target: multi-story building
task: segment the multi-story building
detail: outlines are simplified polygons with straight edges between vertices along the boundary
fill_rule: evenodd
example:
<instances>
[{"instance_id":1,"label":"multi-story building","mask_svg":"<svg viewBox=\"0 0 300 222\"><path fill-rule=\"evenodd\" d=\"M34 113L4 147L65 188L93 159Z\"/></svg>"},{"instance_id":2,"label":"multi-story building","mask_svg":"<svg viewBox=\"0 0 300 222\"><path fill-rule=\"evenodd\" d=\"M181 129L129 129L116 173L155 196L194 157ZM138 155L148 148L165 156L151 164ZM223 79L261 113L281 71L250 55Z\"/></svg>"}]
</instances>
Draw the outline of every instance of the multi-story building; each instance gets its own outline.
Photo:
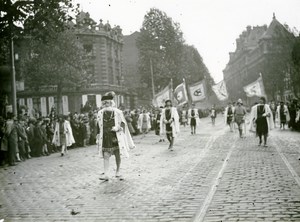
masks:
<instances>
[{"instance_id":1,"label":"multi-story building","mask_svg":"<svg viewBox=\"0 0 300 222\"><path fill-rule=\"evenodd\" d=\"M226 83L230 99L235 100L239 98L245 99L249 104L254 102L257 98L247 98L243 90L243 87L258 79L259 75L262 74L266 92L268 99L287 100L293 96L292 90L290 88L290 73L289 64L292 44L295 38L293 34L286 29L286 27L279 22L273 14L273 19L269 26L266 25L253 27L249 26L242 33L236 41L236 51L229 53L230 58L228 63L223 71L224 79ZM280 84L284 81L285 84Z\"/></svg>"},{"instance_id":2,"label":"multi-story building","mask_svg":"<svg viewBox=\"0 0 300 222\"><path fill-rule=\"evenodd\" d=\"M135 106L136 102L136 97L133 93L128 91L128 87L124 83L126 76L124 76L122 51L123 49L123 39L122 30L119 26L111 27L109 23L103 24L101 19L98 24L92 19L90 17L89 13L81 12L77 17L76 21L75 32L82 44L88 56L89 62L87 71L87 75L93 80L85 88L64 90L62 98L60 98L62 102L62 110L64 114L71 112L80 112L81 108L88 103L98 107L100 107L101 97L105 92L112 91L116 93L115 101L118 106L122 106L126 108L131 108ZM43 116L47 115L53 106L55 106L57 100L56 95L57 87L55 85L44 87L38 92L31 91L28 87L22 92L18 92L18 97L19 105L26 105L30 111L35 110L41 112Z\"/></svg>"}]
</instances>

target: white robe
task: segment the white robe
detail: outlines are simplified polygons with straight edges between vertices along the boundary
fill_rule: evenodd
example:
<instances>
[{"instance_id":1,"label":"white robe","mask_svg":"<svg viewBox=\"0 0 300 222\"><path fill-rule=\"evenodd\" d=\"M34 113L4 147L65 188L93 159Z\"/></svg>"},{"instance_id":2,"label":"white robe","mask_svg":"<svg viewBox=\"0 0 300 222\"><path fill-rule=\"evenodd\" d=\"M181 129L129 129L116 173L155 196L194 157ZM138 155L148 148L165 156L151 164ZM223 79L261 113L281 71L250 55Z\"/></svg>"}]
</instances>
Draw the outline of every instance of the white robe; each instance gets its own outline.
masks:
<instances>
[{"instance_id":1,"label":"white robe","mask_svg":"<svg viewBox=\"0 0 300 222\"><path fill-rule=\"evenodd\" d=\"M289 113L288 108L285 104L283 107L284 107L284 112L286 116L286 122L289 122L290 121L290 117ZM277 106L276 112L277 120L278 118L278 123L281 124L280 113L280 106L281 105Z\"/></svg>"},{"instance_id":2,"label":"white robe","mask_svg":"<svg viewBox=\"0 0 300 222\"><path fill-rule=\"evenodd\" d=\"M100 131L99 137L97 140L97 142L99 150L99 155L102 156L103 132L103 114L106 110L114 112L115 127L120 128L123 122L125 128L121 131L116 132L116 134L121 155L124 155L125 157L129 157L129 155L128 151L131 149L135 148L135 146L131 136L124 116L122 111L116 108L112 107L107 107L109 108L104 108L99 111L97 117L98 124Z\"/></svg>"},{"instance_id":3,"label":"white robe","mask_svg":"<svg viewBox=\"0 0 300 222\"><path fill-rule=\"evenodd\" d=\"M174 120L171 124L172 128L173 137L177 137L180 131L180 129L179 116L176 108L175 107L171 107L171 118L175 119ZM166 120L165 113L165 109L163 109L162 112L160 122L160 133L161 135L166 134L166 127L165 120Z\"/></svg>"},{"instance_id":4,"label":"white robe","mask_svg":"<svg viewBox=\"0 0 300 222\"><path fill-rule=\"evenodd\" d=\"M198 109L194 108L195 109L189 109L188 112L188 123L190 124L191 119L192 117L191 112L192 114L192 110L194 110L195 116L194 116L196 120L196 124L197 126L200 122L199 114Z\"/></svg>"},{"instance_id":5,"label":"white robe","mask_svg":"<svg viewBox=\"0 0 300 222\"><path fill-rule=\"evenodd\" d=\"M64 127L65 131L64 133L66 137L66 145L69 146L70 146L75 143L75 141L73 135L71 126L69 121L65 120L64 123ZM53 138L52 143L57 146L61 146L60 139L59 122L56 122L54 134Z\"/></svg>"},{"instance_id":6,"label":"white robe","mask_svg":"<svg viewBox=\"0 0 300 222\"><path fill-rule=\"evenodd\" d=\"M147 129L150 130L151 128L151 122L150 115L147 113L143 114L145 113L143 113L139 115L138 122L138 126L137 126L139 130L142 130L143 122L144 115L146 115L147 121Z\"/></svg>"},{"instance_id":7,"label":"white robe","mask_svg":"<svg viewBox=\"0 0 300 222\"><path fill-rule=\"evenodd\" d=\"M250 121L250 131L255 132L256 132L256 127L257 111L257 107L261 104L256 104L258 105L253 106L251 110ZM269 131L273 129L274 127L273 115L271 110L268 104L265 104L264 107L265 113L267 116L266 120L267 118L268 129Z\"/></svg>"}]
</instances>

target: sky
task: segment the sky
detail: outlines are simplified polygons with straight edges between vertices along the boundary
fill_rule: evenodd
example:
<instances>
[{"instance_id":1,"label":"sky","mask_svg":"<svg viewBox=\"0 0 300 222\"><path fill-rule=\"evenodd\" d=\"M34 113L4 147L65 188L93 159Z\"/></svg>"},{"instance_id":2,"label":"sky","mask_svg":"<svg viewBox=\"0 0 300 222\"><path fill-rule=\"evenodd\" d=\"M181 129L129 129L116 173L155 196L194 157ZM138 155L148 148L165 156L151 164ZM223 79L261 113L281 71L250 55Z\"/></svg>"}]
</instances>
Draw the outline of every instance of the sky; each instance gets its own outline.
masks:
<instances>
[{"instance_id":1,"label":"sky","mask_svg":"<svg viewBox=\"0 0 300 222\"><path fill-rule=\"evenodd\" d=\"M82 10L90 13L92 19L97 22L101 19L105 22L108 20L112 27L118 24L123 30L123 34L127 35L140 30L146 13L153 7L157 8L167 13L174 21L179 23L187 44L195 46L198 50L216 83L223 79L223 70L226 66L229 60L229 52L235 51L235 39L245 30L248 25L255 26L270 25L274 12L277 19L280 23L285 24L300 31L300 0L74 0L75 3L79 3Z\"/></svg>"}]
</instances>

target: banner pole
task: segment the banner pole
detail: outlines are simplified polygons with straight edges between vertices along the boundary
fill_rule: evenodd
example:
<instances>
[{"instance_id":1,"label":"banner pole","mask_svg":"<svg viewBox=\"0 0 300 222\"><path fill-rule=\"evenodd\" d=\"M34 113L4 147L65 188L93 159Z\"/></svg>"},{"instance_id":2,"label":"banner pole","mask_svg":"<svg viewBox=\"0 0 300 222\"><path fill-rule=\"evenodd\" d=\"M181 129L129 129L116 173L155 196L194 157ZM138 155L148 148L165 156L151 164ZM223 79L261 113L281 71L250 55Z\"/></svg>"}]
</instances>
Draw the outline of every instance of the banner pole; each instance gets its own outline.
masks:
<instances>
[{"instance_id":1,"label":"banner pole","mask_svg":"<svg viewBox=\"0 0 300 222\"><path fill-rule=\"evenodd\" d=\"M174 97L173 86L173 80L171 77L170 84L170 89L171 87L170 94L170 99L173 105L174 101Z\"/></svg>"}]
</instances>

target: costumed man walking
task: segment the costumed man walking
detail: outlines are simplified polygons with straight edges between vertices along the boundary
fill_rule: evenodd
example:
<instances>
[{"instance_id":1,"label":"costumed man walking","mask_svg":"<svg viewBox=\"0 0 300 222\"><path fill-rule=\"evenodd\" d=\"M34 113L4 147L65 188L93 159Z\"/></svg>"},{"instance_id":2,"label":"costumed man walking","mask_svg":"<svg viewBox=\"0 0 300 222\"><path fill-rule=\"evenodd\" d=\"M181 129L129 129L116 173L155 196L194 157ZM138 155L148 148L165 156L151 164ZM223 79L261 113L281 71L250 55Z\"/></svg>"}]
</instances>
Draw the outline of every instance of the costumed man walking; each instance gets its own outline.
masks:
<instances>
[{"instance_id":1,"label":"costumed man walking","mask_svg":"<svg viewBox=\"0 0 300 222\"><path fill-rule=\"evenodd\" d=\"M128 150L135 147L127 125L126 120L124 116L122 111L114 107L113 102L113 93L108 93L101 98L102 104L102 109L98 113L97 117L99 129L97 137L97 142L99 149L99 153L104 159L104 175L99 179L107 181L109 180L108 172L109 168L109 160L112 155L116 156L115 157L116 163L116 178L123 180L123 178L120 173L121 159L121 155L124 155L125 157L129 157Z\"/></svg>"},{"instance_id":2,"label":"costumed man walking","mask_svg":"<svg viewBox=\"0 0 300 222\"><path fill-rule=\"evenodd\" d=\"M214 105L213 105L210 111L211 121L212 119L212 124L214 127L215 123L215 120L217 115L216 110Z\"/></svg>"},{"instance_id":3,"label":"costumed man walking","mask_svg":"<svg viewBox=\"0 0 300 222\"><path fill-rule=\"evenodd\" d=\"M179 120L179 116L176 108L174 107L172 107L172 103L171 100L166 100L165 103L165 109L162 110L161 120L160 121L160 130L161 135L165 133L170 144L168 150L169 148L172 152L173 150L174 140L177 136L180 131L179 126L180 125Z\"/></svg>"},{"instance_id":4,"label":"costumed man walking","mask_svg":"<svg viewBox=\"0 0 300 222\"><path fill-rule=\"evenodd\" d=\"M75 141L73 135L71 126L69 121L64 118L63 115L60 115L57 122L56 123L53 137L52 142L56 147L61 147L61 156L64 156L67 151L67 147L70 146L75 143Z\"/></svg>"},{"instance_id":5,"label":"costumed man walking","mask_svg":"<svg viewBox=\"0 0 300 222\"><path fill-rule=\"evenodd\" d=\"M259 137L259 142L258 146L262 146L262 136L264 140L264 147L267 147L267 138L270 130L274 128L274 124L273 119L272 112L268 104L266 104L266 99L263 97L261 97L258 104L252 107L251 112L251 131L256 131L256 135Z\"/></svg>"},{"instance_id":6,"label":"costumed man walking","mask_svg":"<svg viewBox=\"0 0 300 222\"><path fill-rule=\"evenodd\" d=\"M237 105L234 110L234 120L236 123L237 124L240 138L243 138L243 129L245 126L245 116L247 112L243 104L241 99L238 99L237 104Z\"/></svg>"},{"instance_id":7,"label":"costumed man walking","mask_svg":"<svg viewBox=\"0 0 300 222\"><path fill-rule=\"evenodd\" d=\"M191 135L196 134L197 120L199 120L199 116L198 109L195 108L195 104L192 104L191 108L188 111L188 117L191 128Z\"/></svg>"},{"instance_id":8,"label":"costumed man walking","mask_svg":"<svg viewBox=\"0 0 300 222\"><path fill-rule=\"evenodd\" d=\"M277 108L276 115L278 119L278 121L280 125L280 129L284 129L283 130L285 129L286 122L287 124L290 120L290 117L288 107L283 103L285 102L281 101L279 106Z\"/></svg>"},{"instance_id":9,"label":"costumed man walking","mask_svg":"<svg viewBox=\"0 0 300 222\"><path fill-rule=\"evenodd\" d=\"M159 136L160 137L159 142L163 142L165 141L163 137L161 136L160 131L160 125L161 115L163 107L161 105L157 110L156 108L155 115L155 122L154 120L155 124L155 135Z\"/></svg>"},{"instance_id":10,"label":"costumed man walking","mask_svg":"<svg viewBox=\"0 0 300 222\"><path fill-rule=\"evenodd\" d=\"M235 106L234 108L231 102L229 102L227 107L225 109L224 116L225 122L230 128L230 132L233 132L234 130L234 114Z\"/></svg>"}]
</instances>

